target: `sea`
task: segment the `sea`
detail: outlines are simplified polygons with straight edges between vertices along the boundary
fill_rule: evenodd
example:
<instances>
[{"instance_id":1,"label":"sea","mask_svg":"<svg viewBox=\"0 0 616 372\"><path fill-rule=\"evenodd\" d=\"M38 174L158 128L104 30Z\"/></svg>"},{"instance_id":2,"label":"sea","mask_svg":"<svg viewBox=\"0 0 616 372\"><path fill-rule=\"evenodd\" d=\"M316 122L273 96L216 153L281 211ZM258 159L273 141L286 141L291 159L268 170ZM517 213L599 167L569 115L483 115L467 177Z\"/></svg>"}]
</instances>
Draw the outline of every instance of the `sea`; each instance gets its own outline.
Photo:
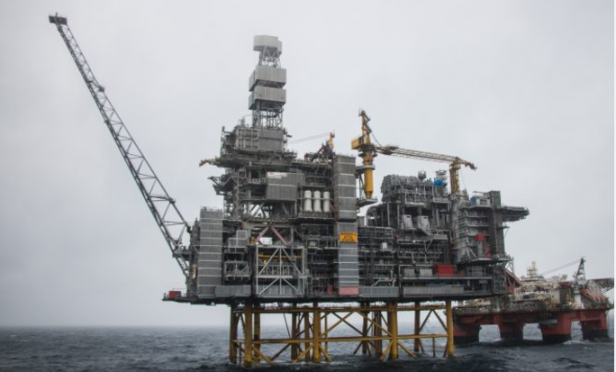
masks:
<instances>
[{"instance_id":1,"label":"sea","mask_svg":"<svg viewBox=\"0 0 616 372\"><path fill-rule=\"evenodd\" d=\"M205 328L201 327L121 327L45 327L41 328L0 328L0 371L189 371L245 371L243 367L228 363L228 330L224 327ZM573 325L572 340L563 344L548 345L541 342L541 334L536 325L527 325L524 330L525 339L522 343L507 344L500 341L496 326L484 326L480 334L480 342L469 346L457 347L455 357L443 359L444 341L440 339L436 345L437 357L433 357L431 342L426 343L426 354L420 354L417 361L402 352L399 360L382 362L371 356L352 355L357 344L343 343L329 345L329 351L333 361L319 364L305 363L290 364L288 354L282 354L274 366L263 362L251 369L258 371L350 371L354 372L367 371L476 371L548 372L553 371L614 371L613 320L610 332L612 340L597 342L583 341L579 325ZM263 337L280 337L286 335L287 331L284 326L271 326ZM271 356L275 353L274 346L264 345L263 351Z\"/></svg>"}]
</instances>

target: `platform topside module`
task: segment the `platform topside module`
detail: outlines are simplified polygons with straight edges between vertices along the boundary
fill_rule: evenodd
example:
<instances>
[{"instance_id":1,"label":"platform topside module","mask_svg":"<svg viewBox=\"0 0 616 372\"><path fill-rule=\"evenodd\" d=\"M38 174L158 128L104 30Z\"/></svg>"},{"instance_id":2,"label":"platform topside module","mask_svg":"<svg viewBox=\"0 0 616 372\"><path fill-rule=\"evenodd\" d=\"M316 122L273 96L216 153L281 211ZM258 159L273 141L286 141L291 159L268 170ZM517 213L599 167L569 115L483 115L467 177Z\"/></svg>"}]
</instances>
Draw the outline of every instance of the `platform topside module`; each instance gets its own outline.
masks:
<instances>
[{"instance_id":1,"label":"platform topside module","mask_svg":"<svg viewBox=\"0 0 616 372\"><path fill-rule=\"evenodd\" d=\"M251 123L242 121L231 130L222 132L220 156L202 162L222 168L226 171L221 177L211 177L217 194L224 198L224 210L202 208L199 221L192 227L191 251L198 252L189 256L190 275L187 284L187 292L170 296L176 301L207 304L252 301L262 302L357 301L396 300L400 302L433 299L458 299L484 297L506 292L506 264L509 260L504 247L504 223L520 220L528 215L527 208L503 206L499 190L470 196L464 191L448 192L446 171L440 172L431 180L423 171L417 176L386 175L381 188L384 202L370 206L366 216L358 216L359 206L377 202L356 186L365 184L362 174L375 166L356 166L356 156L335 153L331 142L325 143L318 152L305 154L302 159L287 148L287 132L283 125L283 108L286 102L286 71L280 65L281 43L276 37L255 36L254 50L259 52L259 62L249 79L249 108L253 112ZM365 143L360 141L360 156L366 157Z\"/></svg>"},{"instance_id":2,"label":"platform topside module","mask_svg":"<svg viewBox=\"0 0 616 372\"><path fill-rule=\"evenodd\" d=\"M200 162L223 168L225 172L221 177L211 177L216 193L223 197L224 209L203 208L193 226L188 224L152 169L92 72L64 17L49 16L49 22L55 25L69 50L113 138L186 279L186 291L170 291L164 300L199 304L284 302L288 303L325 302L414 302L428 300L457 300L490 296L506 293L509 274L505 267L509 260L504 247L504 224L526 218L527 208L503 206L498 190L470 195L459 189L458 170L463 166L476 169L474 164L458 157L373 144L369 116L361 111L362 135L354 140L351 146L362 160L362 165L356 165L356 156L338 154L333 151L333 135L318 151L297 159L296 153L287 149L288 134L283 125L283 108L286 102L286 70L281 67L282 42L271 36L254 36L254 48L259 54L258 64L249 78L249 109L253 111L251 123L242 121L231 130L222 132L220 156ZM381 186L383 202L379 204L372 198L374 158L377 154L391 155L449 163L451 193L447 189L447 173L440 170L432 180L422 171L417 176L386 175ZM370 205L365 216L358 216L359 207ZM186 231L191 235L187 246L181 240Z\"/></svg>"}]
</instances>

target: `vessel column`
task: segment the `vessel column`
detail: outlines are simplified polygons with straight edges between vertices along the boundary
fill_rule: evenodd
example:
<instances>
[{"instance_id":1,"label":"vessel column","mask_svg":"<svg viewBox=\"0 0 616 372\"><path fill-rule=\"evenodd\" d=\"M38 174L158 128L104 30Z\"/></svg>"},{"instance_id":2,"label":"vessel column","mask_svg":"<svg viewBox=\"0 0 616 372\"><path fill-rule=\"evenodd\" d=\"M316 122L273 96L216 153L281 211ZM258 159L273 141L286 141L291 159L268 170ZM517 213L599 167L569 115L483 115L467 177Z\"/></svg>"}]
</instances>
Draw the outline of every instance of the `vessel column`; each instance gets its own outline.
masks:
<instances>
[{"instance_id":1,"label":"vessel column","mask_svg":"<svg viewBox=\"0 0 616 372\"><path fill-rule=\"evenodd\" d=\"M571 329L573 317L575 316L574 314L562 313L558 313L556 317L556 322L555 324L551 322L540 323L540 327L542 334L543 341L547 343L560 343L565 342L571 340Z\"/></svg>"},{"instance_id":2,"label":"vessel column","mask_svg":"<svg viewBox=\"0 0 616 372\"><path fill-rule=\"evenodd\" d=\"M587 321L580 321L581 326L584 340L607 339L609 338L608 331L608 327L607 320L605 312L601 311L599 315L597 320Z\"/></svg>"},{"instance_id":3,"label":"vessel column","mask_svg":"<svg viewBox=\"0 0 616 372\"><path fill-rule=\"evenodd\" d=\"M477 324L454 324L454 345L464 345L479 342L479 334L481 327Z\"/></svg>"}]
</instances>

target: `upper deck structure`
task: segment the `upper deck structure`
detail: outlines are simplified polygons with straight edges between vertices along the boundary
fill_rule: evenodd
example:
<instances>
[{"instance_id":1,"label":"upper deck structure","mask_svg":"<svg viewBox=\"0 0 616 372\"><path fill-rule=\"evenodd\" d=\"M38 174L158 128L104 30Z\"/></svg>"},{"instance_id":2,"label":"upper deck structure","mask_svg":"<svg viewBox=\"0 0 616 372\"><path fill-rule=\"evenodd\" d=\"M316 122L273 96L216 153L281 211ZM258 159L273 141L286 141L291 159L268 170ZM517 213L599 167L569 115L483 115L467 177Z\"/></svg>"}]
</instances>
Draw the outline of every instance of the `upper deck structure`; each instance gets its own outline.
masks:
<instances>
[{"instance_id":1,"label":"upper deck structure","mask_svg":"<svg viewBox=\"0 0 616 372\"><path fill-rule=\"evenodd\" d=\"M257 302L315 302L453 300L482 297L505 293L505 266L509 259L505 251L504 232L507 223L526 218L528 209L503 205L499 190L470 196L465 192L448 193L446 172L439 172L431 179L423 171L416 175L386 175L381 186L383 201L370 207L364 217L357 214L362 201L358 185L359 168L356 164L356 156L336 153L330 148L300 157L287 146L288 132L283 123L287 73L281 66L282 43L273 36L255 36L253 49L259 53L258 63L249 78L249 108L252 112L252 121L242 121L230 130L222 132L220 154L201 162L224 169L223 176L211 178L215 192L223 198L224 209L202 208L199 220L192 228L191 244L198 253L190 257L190 273L186 292L172 300L202 304Z\"/></svg>"}]
</instances>

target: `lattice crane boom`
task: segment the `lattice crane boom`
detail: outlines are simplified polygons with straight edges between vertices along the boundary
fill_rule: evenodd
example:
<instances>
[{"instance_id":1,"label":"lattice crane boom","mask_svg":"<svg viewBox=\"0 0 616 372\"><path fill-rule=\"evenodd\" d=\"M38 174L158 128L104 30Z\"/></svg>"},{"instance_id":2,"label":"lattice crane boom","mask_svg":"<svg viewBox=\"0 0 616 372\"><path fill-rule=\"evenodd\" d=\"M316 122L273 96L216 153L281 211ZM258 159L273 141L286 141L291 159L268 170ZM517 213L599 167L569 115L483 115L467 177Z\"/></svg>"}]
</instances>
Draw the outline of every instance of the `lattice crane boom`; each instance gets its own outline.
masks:
<instances>
[{"instance_id":1,"label":"lattice crane boom","mask_svg":"<svg viewBox=\"0 0 616 372\"><path fill-rule=\"evenodd\" d=\"M586 284L585 265L585 258L581 256L579 263L578 268L574 274L574 277L573 286L576 287L580 284Z\"/></svg>"},{"instance_id":2,"label":"lattice crane boom","mask_svg":"<svg viewBox=\"0 0 616 372\"><path fill-rule=\"evenodd\" d=\"M429 160L437 162L445 162L450 163L456 161L457 159L462 160L457 157L415 150L405 149L394 146L389 145L387 146L380 146L376 147L377 152L382 154L403 157L420 159L425 160Z\"/></svg>"},{"instance_id":3,"label":"lattice crane boom","mask_svg":"<svg viewBox=\"0 0 616 372\"><path fill-rule=\"evenodd\" d=\"M186 231L190 232L190 227L175 204L175 200L171 198L157 176L115 109L105 92L104 87L98 82L68 25L65 17L56 16L49 16L49 22L56 26L89 90L126 164L159 228L181 269L187 278L189 274L188 265L186 261L189 255L189 251L181 241Z\"/></svg>"},{"instance_id":4,"label":"lattice crane boom","mask_svg":"<svg viewBox=\"0 0 616 372\"><path fill-rule=\"evenodd\" d=\"M450 163L450 169L451 187L452 193L457 193L460 189L458 172L461 166L466 166L473 170L477 169L474 163L467 161L456 156L446 155L409 149L405 149L394 146L377 146L375 148L376 152L387 155L425 160L439 162Z\"/></svg>"}]
</instances>

